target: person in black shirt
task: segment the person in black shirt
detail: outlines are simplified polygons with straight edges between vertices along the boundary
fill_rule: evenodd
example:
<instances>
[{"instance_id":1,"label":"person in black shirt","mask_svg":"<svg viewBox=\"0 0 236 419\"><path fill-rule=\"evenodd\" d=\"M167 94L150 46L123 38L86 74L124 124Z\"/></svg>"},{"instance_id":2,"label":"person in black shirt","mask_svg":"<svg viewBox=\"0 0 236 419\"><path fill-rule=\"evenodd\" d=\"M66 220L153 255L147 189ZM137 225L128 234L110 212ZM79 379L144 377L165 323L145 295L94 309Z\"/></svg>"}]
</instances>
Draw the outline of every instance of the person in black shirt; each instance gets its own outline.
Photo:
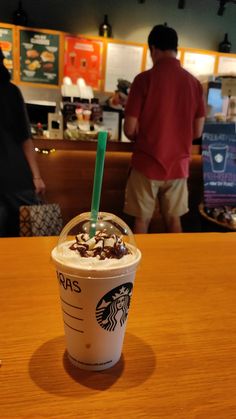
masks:
<instances>
[{"instance_id":1,"label":"person in black shirt","mask_svg":"<svg viewBox=\"0 0 236 419\"><path fill-rule=\"evenodd\" d=\"M4 56L0 48L0 237L19 236L19 207L22 205L32 205L38 203L38 194L45 193L45 184L41 177L35 155L34 147L32 141L29 121L24 101L21 93L17 86L10 82L10 75L3 62Z\"/></svg>"}]
</instances>

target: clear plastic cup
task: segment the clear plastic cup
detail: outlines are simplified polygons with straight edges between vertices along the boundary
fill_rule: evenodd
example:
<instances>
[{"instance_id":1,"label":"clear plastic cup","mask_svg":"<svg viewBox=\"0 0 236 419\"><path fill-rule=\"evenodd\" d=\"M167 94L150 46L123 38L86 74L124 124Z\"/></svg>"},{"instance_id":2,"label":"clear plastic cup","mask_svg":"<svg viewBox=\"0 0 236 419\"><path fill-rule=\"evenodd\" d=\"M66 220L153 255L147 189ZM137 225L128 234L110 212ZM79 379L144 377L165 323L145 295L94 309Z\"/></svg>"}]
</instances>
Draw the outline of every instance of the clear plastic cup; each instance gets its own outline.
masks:
<instances>
[{"instance_id":1,"label":"clear plastic cup","mask_svg":"<svg viewBox=\"0 0 236 419\"><path fill-rule=\"evenodd\" d=\"M75 236L82 233L89 234L91 226L90 213L84 213L74 218L64 227L59 238L57 246L52 250L52 258L56 267L61 303L68 357L73 364L80 368L90 370L101 370L111 367L119 361L121 355L127 319L136 271L141 258L141 252L137 249L132 232L125 222L118 217L110 213L100 212L95 228L96 231L105 231L110 235L115 234L123 237L124 244L130 249L131 253L118 259L109 259L99 260L95 257L79 257L74 251L68 251L68 247L75 242Z\"/></svg>"}]
</instances>

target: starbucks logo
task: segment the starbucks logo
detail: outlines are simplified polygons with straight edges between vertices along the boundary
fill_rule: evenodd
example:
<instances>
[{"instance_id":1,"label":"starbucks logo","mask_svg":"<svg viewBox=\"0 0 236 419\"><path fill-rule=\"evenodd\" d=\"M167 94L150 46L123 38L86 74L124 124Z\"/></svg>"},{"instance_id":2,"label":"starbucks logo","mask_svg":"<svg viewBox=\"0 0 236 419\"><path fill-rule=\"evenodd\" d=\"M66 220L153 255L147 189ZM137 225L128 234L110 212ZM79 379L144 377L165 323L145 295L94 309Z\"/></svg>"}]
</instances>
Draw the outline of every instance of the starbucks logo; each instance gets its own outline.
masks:
<instances>
[{"instance_id":1,"label":"starbucks logo","mask_svg":"<svg viewBox=\"0 0 236 419\"><path fill-rule=\"evenodd\" d=\"M96 310L96 317L98 322L101 327L109 331L114 331L116 327L123 326L127 318L129 309L133 286L132 283L126 283L115 288L108 293L101 299L97 305Z\"/></svg>"},{"instance_id":2,"label":"starbucks logo","mask_svg":"<svg viewBox=\"0 0 236 419\"><path fill-rule=\"evenodd\" d=\"M222 154L219 153L217 154L216 155L214 158L217 163L221 163L223 161L223 157Z\"/></svg>"}]
</instances>

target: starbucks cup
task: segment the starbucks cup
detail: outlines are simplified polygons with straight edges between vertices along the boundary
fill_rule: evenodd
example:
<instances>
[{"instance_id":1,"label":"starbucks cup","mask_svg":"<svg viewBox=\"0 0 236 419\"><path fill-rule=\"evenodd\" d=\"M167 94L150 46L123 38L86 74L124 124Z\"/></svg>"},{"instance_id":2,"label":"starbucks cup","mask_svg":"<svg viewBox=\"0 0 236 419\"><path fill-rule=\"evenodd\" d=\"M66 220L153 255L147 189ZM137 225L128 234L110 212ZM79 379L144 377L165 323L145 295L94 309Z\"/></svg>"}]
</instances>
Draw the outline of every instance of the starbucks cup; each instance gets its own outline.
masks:
<instances>
[{"instance_id":1,"label":"starbucks cup","mask_svg":"<svg viewBox=\"0 0 236 419\"><path fill-rule=\"evenodd\" d=\"M125 331L136 271L141 258L141 253L137 248L131 230L121 219L110 213L100 213L95 227L95 231L105 231L110 235L122 236L125 245L130 253L118 259L107 259L101 260L96 257L81 257L68 248L75 242L75 236L82 234L89 234L91 226L90 213L83 213L70 221L63 229L57 245L52 252L52 258L56 268L58 281L68 357L72 364L82 369L91 370L103 370L111 367L119 361L121 355Z\"/></svg>"}]
</instances>

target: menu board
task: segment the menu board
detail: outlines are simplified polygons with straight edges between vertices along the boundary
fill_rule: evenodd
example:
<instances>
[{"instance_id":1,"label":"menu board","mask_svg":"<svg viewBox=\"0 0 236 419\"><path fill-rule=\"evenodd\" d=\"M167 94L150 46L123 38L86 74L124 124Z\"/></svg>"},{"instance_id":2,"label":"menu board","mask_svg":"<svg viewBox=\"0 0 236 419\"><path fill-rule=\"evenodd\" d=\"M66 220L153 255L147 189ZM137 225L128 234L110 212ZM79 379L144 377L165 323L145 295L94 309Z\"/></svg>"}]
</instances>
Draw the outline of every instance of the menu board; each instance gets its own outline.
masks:
<instances>
[{"instance_id":1,"label":"menu board","mask_svg":"<svg viewBox=\"0 0 236 419\"><path fill-rule=\"evenodd\" d=\"M77 78L83 78L88 85L95 89L99 89L100 87L102 76L102 65L103 41L88 39L81 37L65 36L65 55L64 72L64 76L69 76L71 79L73 84L76 84Z\"/></svg>"},{"instance_id":2,"label":"menu board","mask_svg":"<svg viewBox=\"0 0 236 419\"><path fill-rule=\"evenodd\" d=\"M4 62L4 64L9 71L11 75L12 79L13 77L13 32L12 28L2 27L0 25L0 46L2 50L5 57Z\"/></svg>"},{"instance_id":3,"label":"menu board","mask_svg":"<svg viewBox=\"0 0 236 419\"><path fill-rule=\"evenodd\" d=\"M145 70L148 70L152 68L153 66L152 58L151 57L150 51L148 48L146 56ZM181 50L178 49L176 58L179 60L181 60Z\"/></svg>"},{"instance_id":4,"label":"menu board","mask_svg":"<svg viewBox=\"0 0 236 419\"><path fill-rule=\"evenodd\" d=\"M236 57L219 56L218 68L217 72L218 74L229 75L235 75L236 73Z\"/></svg>"},{"instance_id":5,"label":"menu board","mask_svg":"<svg viewBox=\"0 0 236 419\"><path fill-rule=\"evenodd\" d=\"M201 76L210 75L214 74L214 71L216 56L212 54L205 54L193 52L190 52L184 51L183 67L192 74L197 77Z\"/></svg>"},{"instance_id":6,"label":"menu board","mask_svg":"<svg viewBox=\"0 0 236 419\"><path fill-rule=\"evenodd\" d=\"M206 207L211 208L230 205L232 206L236 204L236 134L209 134L205 133L203 136L202 148L203 166L204 192L204 203Z\"/></svg>"},{"instance_id":7,"label":"menu board","mask_svg":"<svg viewBox=\"0 0 236 419\"><path fill-rule=\"evenodd\" d=\"M142 68L142 62L144 47L135 45L115 43L108 42L107 49L106 65L105 82L105 92L113 92L117 87L117 83L118 79L124 79L130 82L132 82L134 78L137 74L141 72Z\"/></svg>"},{"instance_id":8,"label":"menu board","mask_svg":"<svg viewBox=\"0 0 236 419\"><path fill-rule=\"evenodd\" d=\"M36 83L41 83L51 85L58 85L59 81L59 34L54 34L31 30L20 30L20 80L25 82Z\"/></svg>"}]
</instances>

